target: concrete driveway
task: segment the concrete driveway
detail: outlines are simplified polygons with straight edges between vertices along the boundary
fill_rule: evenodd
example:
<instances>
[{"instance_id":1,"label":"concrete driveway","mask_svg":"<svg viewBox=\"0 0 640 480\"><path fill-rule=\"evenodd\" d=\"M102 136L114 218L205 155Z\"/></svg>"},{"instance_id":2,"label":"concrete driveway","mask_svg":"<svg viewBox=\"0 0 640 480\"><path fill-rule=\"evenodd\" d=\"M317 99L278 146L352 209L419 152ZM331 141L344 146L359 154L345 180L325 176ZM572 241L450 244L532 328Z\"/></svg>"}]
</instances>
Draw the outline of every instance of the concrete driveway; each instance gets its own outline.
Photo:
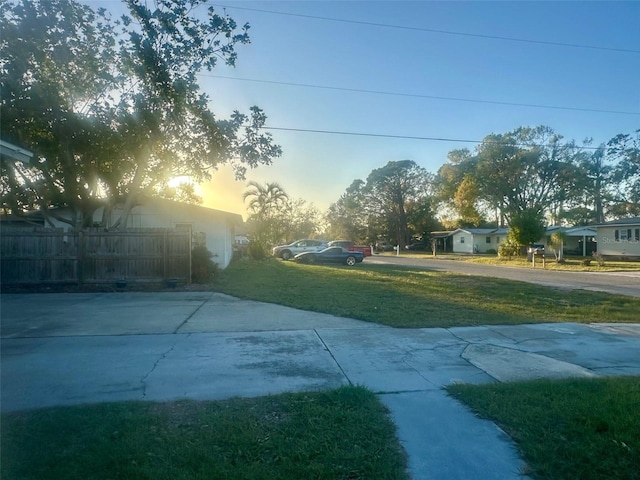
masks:
<instances>
[{"instance_id":1,"label":"concrete driveway","mask_svg":"<svg viewBox=\"0 0 640 480\"><path fill-rule=\"evenodd\" d=\"M530 378L640 374L640 324L548 324L437 329L395 329L359 321L244 300L209 292L171 292L163 293L1 294L2 334L1 407L4 412L58 405L125 400L220 399L236 396L256 396L291 391L326 389L349 384L362 384L375 391L390 410L398 428L398 435L408 454L411 474L416 479L520 478L524 466L508 437L490 422L478 419L441 389L452 382L482 383Z\"/></svg>"}]
</instances>

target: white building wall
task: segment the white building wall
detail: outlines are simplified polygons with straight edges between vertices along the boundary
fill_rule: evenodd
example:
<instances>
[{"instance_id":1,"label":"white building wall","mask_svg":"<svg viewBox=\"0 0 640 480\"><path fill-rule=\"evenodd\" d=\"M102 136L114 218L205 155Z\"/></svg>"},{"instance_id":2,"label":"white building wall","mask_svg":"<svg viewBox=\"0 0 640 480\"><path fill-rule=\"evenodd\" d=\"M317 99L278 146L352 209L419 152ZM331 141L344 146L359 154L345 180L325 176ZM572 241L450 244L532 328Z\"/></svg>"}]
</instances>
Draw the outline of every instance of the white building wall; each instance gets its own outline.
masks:
<instances>
[{"instance_id":1,"label":"white building wall","mask_svg":"<svg viewBox=\"0 0 640 480\"><path fill-rule=\"evenodd\" d=\"M139 228L174 228L181 225L190 225L192 233L196 238L200 232L204 234L206 247L213 255L212 260L222 268L226 268L230 262L233 252L233 244L234 230L224 217L217 218L213 215L190 211L188 209L180 208L171 209L164 206L152 205L147 205L135 207L131 214L128 227Z\"/></svg>"},{"instance_id":2,"label":"white building wall","mask_svg":"<svg viewBox=\"0 0 640 480\"><path fill-rule=\"evenodd\" d=\"M479 234L479 235L473 235L474 243L477 247L477 253L487 253L488 250L492 249L497 251L498 245L496 242L496 237L490 234ZM487 243L487 238L489 239L489 243Z\"/></svg>"},{"instance_id":3,"label":"white building wall","mask_svg":"<svg viewBox=\"0 0 640 480\"><path fill-rule=\"evenodd\" d=\"M453 243L452 249L454 253L464 253L473 254L473 237L470 233L459 231L461 232L456 232L452 235Z\"/></svg>"},{"instance_id":4,"label":"white building wall","mask_svg":"<svg viewBox=\"0 0 640 480\"><path fill-rule=\"evenodd\" d=\"M597 250L600 255L640 257L640 223L639 225L623 226L614 226L598 227L597 232Z\"/></svg>"}]
</instances>

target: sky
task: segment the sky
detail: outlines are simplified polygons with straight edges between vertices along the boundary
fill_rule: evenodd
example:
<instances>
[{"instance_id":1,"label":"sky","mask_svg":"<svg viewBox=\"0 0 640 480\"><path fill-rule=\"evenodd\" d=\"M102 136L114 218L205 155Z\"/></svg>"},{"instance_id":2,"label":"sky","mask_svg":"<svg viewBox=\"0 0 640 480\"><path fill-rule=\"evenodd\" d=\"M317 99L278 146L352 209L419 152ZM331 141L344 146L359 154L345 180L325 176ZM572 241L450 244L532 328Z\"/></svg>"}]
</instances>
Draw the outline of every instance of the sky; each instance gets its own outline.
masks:
<instances>
[{"instance_id":1,"label":"sky","mask_svg":"<svg viewBox=\"0 0 640 480\"><path fill-rule=\"evenodd\" d=\"M220 65L210 74L198 76L202 90L212 98L212 108L218 118L226 118L234 109L246 113L253 104L265 110L268 127L373 134L382 136L360 136L280 130L269 130L284 153L271 164L247 171L246 182L237 182L228 167L216 171L212 182L199 186L206 206L247 215L241 198L247 181L276 182L294 199L302 198L324 212L356 178L365 180L369 173L391 161L410 159L434 174L447 160L447 152L461 148L474 149L478 143L427 139L479 140L492 133L504 133L521 126L547 125L570 141L591 138L595 147L620 133L630 133L640 127L640 1L606 2L350 1L254 1L216 0L209 3L225 10L239 24L250 23L251 44L237 46L238 57L235 68ZM100 1L108 8L121 8L116 0Z\"/></svg>"}]
</instances>

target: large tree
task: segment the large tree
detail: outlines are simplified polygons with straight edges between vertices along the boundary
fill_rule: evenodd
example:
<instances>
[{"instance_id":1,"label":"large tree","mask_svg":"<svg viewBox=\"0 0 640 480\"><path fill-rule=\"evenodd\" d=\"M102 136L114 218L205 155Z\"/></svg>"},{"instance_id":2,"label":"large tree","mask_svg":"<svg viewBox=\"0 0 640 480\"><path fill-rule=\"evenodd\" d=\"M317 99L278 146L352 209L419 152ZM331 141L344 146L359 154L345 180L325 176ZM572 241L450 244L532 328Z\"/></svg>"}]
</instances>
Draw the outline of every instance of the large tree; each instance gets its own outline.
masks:
<instances>
[{"instance_id":1,"label":"large tree","mask_svg":"<svg viewBox=\"0 0 640 480\"><path fill-rule=\"evenodd\" d=\"M435 181L436 185L436 197L440 205L441 216L443 221L449 228L470 227L477 227L486 222L485 206L480 194L476 178L477 158L467 149L451 150L448 154L448 162L442 165L438 171Z\"/></svg>"},{"instance_id":2,"label":"large tree","mask_svg":"<svg viewBox=\"0 0 640 480\"><path fill-rule=\"evenodd\" d=\"M383 167L373 170L367 178L365 187L366 207L371 221L379 221L379 226L388 237L394 239L402 249L410 239L412 233L409 229L409 220L408 207L422 204L424 197L433 197L433 176L413 161L408 160L390 161ZM413 219L416 222L415 215Z\"/></svg>"},{"instance_id":3,"label":"large tree","mask_svg":"<svg viewBox=\"0 0 640 480\"><path fill-rule=\"evenodd\" d=\"M487 136L477 150L478 160L475 179L481 196L501 211L508 221L523 212L532 211L540 215L546 212L553 202L561 199L567 187L571 182L571 176L566 174L574 169L573 163L577 150L573 142L564 142L561 137L550 128L541 126L536 128L521 127L505 134L491 135Z\"/></svg>"},{"instance_id":4,"label":"large tree","mask_svg":"<svg viewBox=\"0 0 640 480\"><path fill-rule=\"evenodd\" d=\"M574 203L563 213L562 217L574 225L594 223L603 223L610 208L616 201L615 182L613 175L614 169L606 153L605 146L601 145L596 150L580 152L577 157L576 168L572 187L575 193L574 198Z\"/></svg>"},{"instance_id":5,"label":"large tree","mask_svg":"<svg viewBox=\"0 0 640 480\"><path fill-rule=\"evenodd\" d=\"M252 107L248 115L236 111L226 120L217 120L211 108L211 100L199 87L195 76L203 70L211 71L220 60L231 67L236 63L236 46L249 42L248 25L239 28L231 17L217 14L212 7L200 12L204 0L124 0L130 12L118 20L112 20L104 9L96 11L73 0L18 0L2 4L3 39L0 45L1 103L3 137L35 152L35 159L27 167L2 160L3 209L17 213L36 205L44 210L57 206L68 206L76 213L75 226L92 223L94 210L105 205L104 223L108 222L110 209L118 199L124 201L124 214L111 226L126 225L127 217L140 192L158 191L172 177L187 175L197 181L208 179L214 169L222 163L232 163L238 178L244 178L247 168L269 163L282 152L269 135L260 131L267 118L258 107Z\"/></svg>"},{"instance_id":6,"label":"large tree","mask_svg":"<svg viewBox=\"0 0 640 480\"><path fill-rule=\"evenodd\" d=\"M612 173L614 179L618 187L619 201L612 212L614 216L622 217L630 215L636 216L640 215L640 128L632 133L628 134L620 134L611 139L607 144L607 155L616 163Z\"/></svg>"},{"instance_id":7,"label":"large tree","mask_svg":"<svg viewBox=\"0 0 640 480\"><path fill-rule=\"evenodd\" d=\"M445 209L457 216L456 220L447 219L448 224L460 226L478 226L485 223L491 211L495 212L497 226L503 226L522 212L533 210L539 215L547 215L551 218L559 218L567 205L575 203L576 190L574 186L577 171L576 156L580 151L573 142L566 142L549 127L540 126L535 128L520 127L510 132L486 136L473 155L469 150L455 150L449 153L449 162L440 168L437 179L438 197Z\"/></svg>"},{"instance_id":8,"label":"large tree","mask_svg":"<svg viewBox=\"0 0 640 480\"><path fill-rule=\"evenodd\" d=\"M365 182L356 178L336 202L330 205L326 216L326 220L328 225L328 232L331 237L351 240L360 243L368 243L370 240L369 236L366 206L366 200L364 188Z\"/></svg>"}]
</instances>

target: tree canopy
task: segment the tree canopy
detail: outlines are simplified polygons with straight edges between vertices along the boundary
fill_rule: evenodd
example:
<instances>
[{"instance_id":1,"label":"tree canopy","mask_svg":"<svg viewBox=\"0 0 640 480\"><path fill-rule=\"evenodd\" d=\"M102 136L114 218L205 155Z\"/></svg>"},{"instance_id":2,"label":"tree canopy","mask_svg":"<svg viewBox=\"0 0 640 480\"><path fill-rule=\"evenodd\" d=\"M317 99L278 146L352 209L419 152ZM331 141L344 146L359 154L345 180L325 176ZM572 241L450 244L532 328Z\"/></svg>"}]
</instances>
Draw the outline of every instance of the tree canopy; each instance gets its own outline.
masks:
<instances>
[{"instance_id":1,"label":"tree canopy","mask_svg":"<svg viewBox=\"0 0 640 480\"><path fill-rule=\"evenodd\" d=\"M442 206L456 218L459 226L478 226L482 223L486 224L492 212L496 212L495 225L512 224L512 219L534 212L541 219L554 224L570 223L575 224L599 223L608 218L628 215L640 211L640 178L638 165L639 133L617 135L608 144L597 147L578 146L572 141L566 141L548 126L520 127L507 133L487 135L474 152L464 149L450 152L448 161L438 170L437 183L438 198Z\"/></svg>"},{"instance_id":2,"label":"tree canopy","mask_svg":"<svg viewBox=\"0 0 640 480\"><path fill-rule=\"evenodd\" d=\"M632 215L636 216L640 215L640 128L629 134L620 134L611 139L607 145L607 155L613 158L617 162L613 170L612 176L617 186L620 201L618 202L616 214L621 216L628 215Z\"/></svg>"},{"instance_id":3,"label":"tree canopy","mask_svg":"<svg viewBox=\"0 0 640 480\"><path fill-rule=\"evenodd\" d=\"M282 151L261 128L267 119L263 111L254 105L247 114L236 111L227 119L217 119L211 107L212 99L201 90L196 77L199 72L212 70L219 61L234 67L237 58L236 47L249 42L248 23L240 27L227 14L219 15L211 6L199 15L204 0L167 0L150 4L142 0L124 0L130 14L114 20L104 9L95 10L73 0L16 0L2 4L3 38L0 48L0 75L2 131L6 139L35 152L35 159L26 166L2 159L2 209L16 213L33 208L70 207L77 216L72 222L76 227L91 224L97 207L105 206L102 224L108 226L110 210L118 200L124 202L124 213L111 226L125 225L130 210L141 192L159 192L172 177L187 175L197 182L208 179L217 165L231 163L238 179L244 178L247 169L269 163Z\"/></svg>"},{"instance_id":4,"label":"tree canopy","mask_svg":"<svg viewBox=\"0 0 640 480\"><path fill-rule=\"evenodd\" d=\"M310 206L304 199L291 199L281 186L274 182L268 182L263 185L252 180L243 194L243 198L247 204L249 215L247 222L253 241L263 245L276 244L285 241L290 241L315 235L321 227L322 222L320 212L311 204Z\"/></svg>"},{"instance_id":5,"label":"tree canopy","mask_svg":"<svg viewBox=\"0 0 640 480\"><path fill-rule=\"evenodd\" d=\"M371 171L365 182L359 179L355 180L337 202L330 207L327 218L331 231L340 233L340 237L374 244L378 238L391 239L403 247L409 241L412 234L426 230L429 225L435 224L431 198L433 194L433 175L411 160L389 161L385 166Z\"/></svg>"}]
</instances>

